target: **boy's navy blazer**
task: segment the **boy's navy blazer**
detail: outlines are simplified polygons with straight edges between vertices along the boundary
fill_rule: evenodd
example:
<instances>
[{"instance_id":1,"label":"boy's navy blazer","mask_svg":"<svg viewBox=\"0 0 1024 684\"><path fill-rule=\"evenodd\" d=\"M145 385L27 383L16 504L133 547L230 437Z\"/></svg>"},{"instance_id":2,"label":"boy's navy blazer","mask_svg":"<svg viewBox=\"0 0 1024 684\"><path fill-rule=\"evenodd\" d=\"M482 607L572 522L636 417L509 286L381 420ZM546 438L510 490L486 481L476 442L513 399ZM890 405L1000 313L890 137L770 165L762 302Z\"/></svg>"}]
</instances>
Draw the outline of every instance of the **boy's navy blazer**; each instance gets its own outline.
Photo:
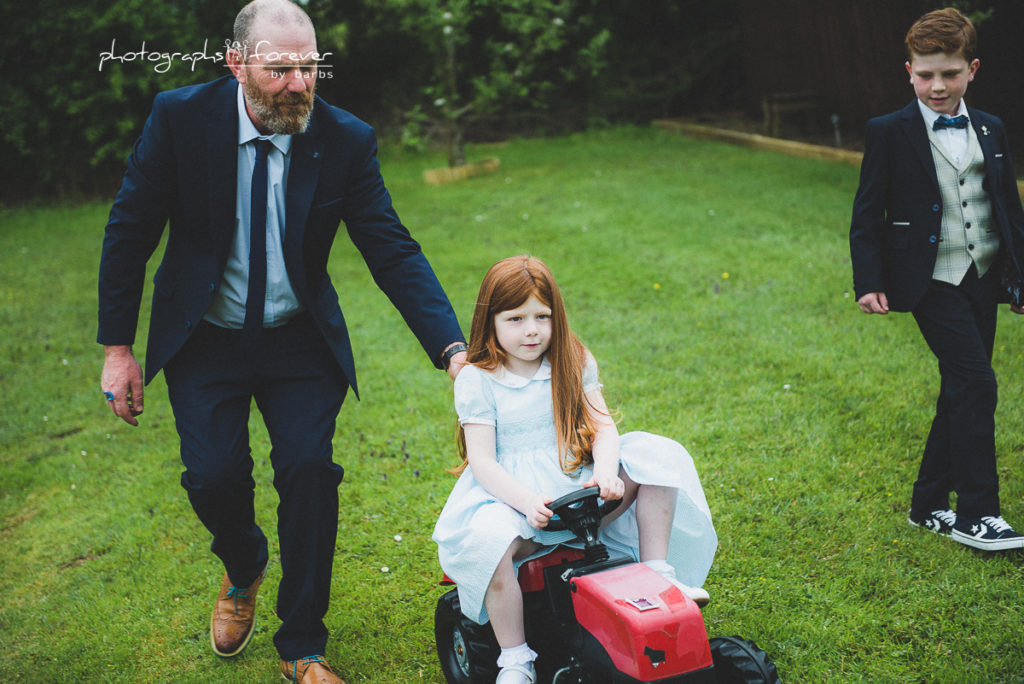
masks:
<instances>
[{"instance_id":1,"label":"boy's navy blazer","mask_svg":"<svg viewBox=\"0 0 1024 684\"><path fill-rule=\"evenodd\" d=\"M145 367L147 384L180 349L206 313L220 283L236 226L235 205L238 139L237 81L229 75L213 82L160 93L133 152L106 227L99 278L99 342L106 345L134 343L147 262L169 224L165 254L156 272ZM455 314L425 257L396 214L380 174L375 133L369 125L316 97L307 132L293 137L286 198L284 261L294 291L324 336L353 390L357 391L352 349L337 293L327 271L328 256L340 222L344 223L376 282L396 306L436 366L445 345L463 338Z\"/></svg>"},{"instance_id":2,"label":"boy's navy blazer","mask_svg":"<svg viewBox=\"0 0 1024 684\"><path fill-rule=\"evenodd\" d=\"M855 293L857 298L871 292L885 292L891 311L908 311L914 308L923 296L932 279L941 229L942 204L935 166L925 123L915 99L902 110L870 120L867 125L859 188L854 202L850 234ZM993 225L1000 231L1002 246L1000 260L992 268L1007 268L1019 275L1024 258L1024 218L1004 125L999 118L970 107L969 116L984 155L987 174L985 185L991 200Z\"/></svg>"}]
</instances>

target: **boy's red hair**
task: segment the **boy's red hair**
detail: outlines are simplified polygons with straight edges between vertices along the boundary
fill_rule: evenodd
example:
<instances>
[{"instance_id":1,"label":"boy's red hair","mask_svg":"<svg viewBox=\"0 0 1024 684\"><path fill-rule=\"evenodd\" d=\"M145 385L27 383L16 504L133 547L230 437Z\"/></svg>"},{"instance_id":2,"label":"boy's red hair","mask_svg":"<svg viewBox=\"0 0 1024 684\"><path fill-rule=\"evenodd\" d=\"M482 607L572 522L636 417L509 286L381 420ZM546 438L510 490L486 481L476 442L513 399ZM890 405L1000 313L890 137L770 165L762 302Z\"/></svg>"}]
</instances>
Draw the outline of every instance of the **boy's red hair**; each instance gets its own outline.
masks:
<instances>
[{"instance_id":1,"label":"boy's red hair","mask_svg":"<svg viewBox=\"0 0 1024 684\"><path fill-rule=\"evenodd\" d=\"M905 41L908 61L912 60L914 55L929 55L939 53L953 55L960 53L968 63L974 61L977 44L977 34L973 23L955 8L945 8L927 13L918 19L910 28L906 36Z\"/></svg>"},{"instance_id":2,"label":"boy's red hair","mask_svg":"<svg viewBox=\"0 0 1024 684\"><path fill-rule=\"evenodd\" d=\"M592 445L596 432L583 391L582 374L586 359L586 348L570 329L561 293L549 268L539 259L525 254L501 260L489 269L480 287L472 322L467 362L485 370L494 370L505 363L507 355L497 342L494 321L496 314L521 307L532 295L551 310L551 339L546 355L551 367L551 387L558 448L562 470L570 474L582 465L592 463ZM458 441L463 464L453 472L461 472L466 466L466 448L464 431L460 425Z\"/></svg>"}]
</instances>

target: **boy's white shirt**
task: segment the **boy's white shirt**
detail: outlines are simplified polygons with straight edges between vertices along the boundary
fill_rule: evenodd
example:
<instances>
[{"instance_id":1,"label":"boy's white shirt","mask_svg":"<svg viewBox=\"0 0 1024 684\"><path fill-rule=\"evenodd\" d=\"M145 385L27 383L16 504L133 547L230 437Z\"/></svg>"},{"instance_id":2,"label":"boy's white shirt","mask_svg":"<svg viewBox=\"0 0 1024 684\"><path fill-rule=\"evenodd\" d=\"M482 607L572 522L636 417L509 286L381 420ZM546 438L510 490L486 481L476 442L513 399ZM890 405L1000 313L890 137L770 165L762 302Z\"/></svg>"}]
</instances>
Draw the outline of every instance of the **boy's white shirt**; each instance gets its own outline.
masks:
<instances>
[{"instance_id":1,"label":"boy's white shirt","mask_svg":"<svg viewBox=\"0 0 1024 684\"><path fill-rule=\"evenodd\" d=\"M967 129L946 128L934 132L939 142L957 167L961 166L968 150L969 144L969 134ZM933 111L918 98L917 103L928 129L932 128L936 120L942 116L946 116ZM970 117L965 101L962 99L954 116L965 116Z\"/></svg>"}]
</instances>

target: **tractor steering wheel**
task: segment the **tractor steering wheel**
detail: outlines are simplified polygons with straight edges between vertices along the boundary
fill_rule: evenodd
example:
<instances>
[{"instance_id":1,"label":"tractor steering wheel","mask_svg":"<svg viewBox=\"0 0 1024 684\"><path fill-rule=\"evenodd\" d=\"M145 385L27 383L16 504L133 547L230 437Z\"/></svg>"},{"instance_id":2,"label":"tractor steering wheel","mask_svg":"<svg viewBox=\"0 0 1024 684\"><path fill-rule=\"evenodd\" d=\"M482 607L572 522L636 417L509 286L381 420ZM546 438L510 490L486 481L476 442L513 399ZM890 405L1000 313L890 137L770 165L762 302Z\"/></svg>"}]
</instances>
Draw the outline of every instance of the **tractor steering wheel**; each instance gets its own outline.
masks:
<instances>
[{"instance_id":1,"label":"tractor steering wheel","mask_svg":"<svg viewBox=\"0 0 1024 684\"><path fill-rule=\"evenodd\" d=\"M622 503L622 499L611 500L598 505L599 487L593 486L575 491L561 497L549 504L549 508L553 511L554 515L549 521L546 529L550 531L559 531L567 529L575 529L579 525L585 525L589 523L599 527L601 519L616 509Z\"/></svg>"}]
</instances>

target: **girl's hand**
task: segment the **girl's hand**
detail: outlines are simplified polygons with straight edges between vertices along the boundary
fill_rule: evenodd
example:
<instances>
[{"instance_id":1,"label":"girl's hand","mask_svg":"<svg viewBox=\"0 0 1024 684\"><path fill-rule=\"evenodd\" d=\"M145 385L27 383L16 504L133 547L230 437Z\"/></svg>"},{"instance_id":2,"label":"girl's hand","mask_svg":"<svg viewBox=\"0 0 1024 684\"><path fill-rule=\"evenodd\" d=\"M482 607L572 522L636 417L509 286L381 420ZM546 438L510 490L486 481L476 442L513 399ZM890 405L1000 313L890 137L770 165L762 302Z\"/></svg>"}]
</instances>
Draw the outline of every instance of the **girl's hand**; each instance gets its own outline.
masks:
<instances>
[{"instance_id":1,"label":"girl's hand","mask_svg":"<svg viewBox=\"0 0 1024 684\"><path fill-rule=\"evenodd\" d=\"M524 513L529 524L536 529L544 529L553 515L553 513L547 506L553 499L544 494L536 494L528 501Z\"/></svg>"},{"instance_id":2,"label":"girl's hand","mask_svg":"<svg viewBox=\"0 0 1024 684\"><path fill-rule=\"evenodd\" d=\"M595 471L591 479L583 484L583 488L595 486L598 486L600 490L600 498L606 501L621 499L624 493L625 488L624 483L617 475L600 473Z\"/></svg>"}]
</instances>

